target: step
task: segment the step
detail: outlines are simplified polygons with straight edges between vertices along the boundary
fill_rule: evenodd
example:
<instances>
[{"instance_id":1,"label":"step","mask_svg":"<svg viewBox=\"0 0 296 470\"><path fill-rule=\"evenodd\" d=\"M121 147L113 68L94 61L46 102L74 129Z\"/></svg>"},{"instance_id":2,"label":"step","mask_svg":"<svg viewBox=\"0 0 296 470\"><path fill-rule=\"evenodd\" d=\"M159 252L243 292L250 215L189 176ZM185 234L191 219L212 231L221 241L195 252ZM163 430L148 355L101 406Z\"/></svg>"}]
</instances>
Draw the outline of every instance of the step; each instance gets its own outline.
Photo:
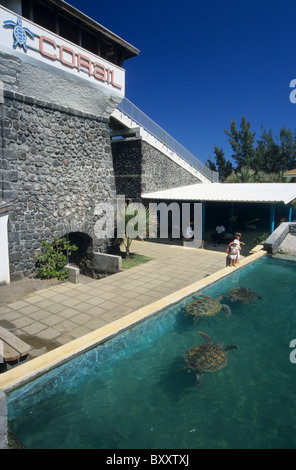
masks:
<instances>
[{"instance_id":1,"label":"step","mask_svg":"<svg viewBox=\"0 0 296 470\"><path fill-rule=\"evenodd\" d=\"M28 355L30 350L31 350L31 346L27 344L12 333L8 330L0 326L0 354L3 358L3 363L11 362L24 359Z\"/></svg>"}]
</instances>

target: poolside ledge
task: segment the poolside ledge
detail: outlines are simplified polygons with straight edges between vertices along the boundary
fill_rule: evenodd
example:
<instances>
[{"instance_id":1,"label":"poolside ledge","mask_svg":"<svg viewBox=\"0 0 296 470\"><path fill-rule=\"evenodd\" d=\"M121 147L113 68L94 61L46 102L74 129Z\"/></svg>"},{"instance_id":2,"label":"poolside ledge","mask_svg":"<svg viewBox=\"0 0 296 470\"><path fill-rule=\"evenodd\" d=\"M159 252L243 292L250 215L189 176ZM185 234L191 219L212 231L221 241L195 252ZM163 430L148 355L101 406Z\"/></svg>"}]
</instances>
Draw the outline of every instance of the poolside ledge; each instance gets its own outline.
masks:
<instances>
[{"instance_id":1,"label":"poolside ledge","mask_svg":"<svg viewBox=\"0 0 296 470\"><path fill-rule=\"evenodd\" d=\"M137 310L109 324L55 349L16 367L0 375L0 390L7 393L42 375L50 370L67 362L72 359L104 342L108 339L127 329L173 304L202 289L216 281L230 274L263 256L266 255L266 251L261 250L242 259L239 266L235 268L226 267L209 276L175 292L159 300Z\"/></svg>"}]
</instances>

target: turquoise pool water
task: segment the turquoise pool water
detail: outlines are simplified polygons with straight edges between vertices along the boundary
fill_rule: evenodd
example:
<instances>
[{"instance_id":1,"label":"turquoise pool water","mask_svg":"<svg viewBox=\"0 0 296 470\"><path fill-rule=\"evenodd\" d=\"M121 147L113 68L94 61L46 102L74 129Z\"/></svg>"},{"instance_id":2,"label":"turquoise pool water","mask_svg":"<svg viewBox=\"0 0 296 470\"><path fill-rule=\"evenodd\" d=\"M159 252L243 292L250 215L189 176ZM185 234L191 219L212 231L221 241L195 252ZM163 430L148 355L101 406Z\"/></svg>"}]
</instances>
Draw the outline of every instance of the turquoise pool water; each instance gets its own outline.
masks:
<instances>
[{"instance_id":1,"label":"turquoise pool water","mask_svg":"<svg viewBox=\"0 0 296 470\"><path fill-rule=\"evenodd\" d=\"M243 305L225 300L233 314L228 318L223 310L213 317L203 318L195 326L191 317L185 315L184 307L191 299L187 299L142 323L19 389L13 392L8 398L9 426L27 448L70 449L239 449L257 448L261 449L296 448L296 365L290 362L290 341L296 337L296 263L264 257L201 291L214 296L233 287L242 286L255 289L263 298L254 304ZM205 374L201 385L197 387L194 373L188 373L184 368L184 354L190 346L204 343L197 331L207 332L215 341L224 340L225 345L236 344L241 348L228 351L228 367L211 374Z\"/></svg>"}]
</instances>

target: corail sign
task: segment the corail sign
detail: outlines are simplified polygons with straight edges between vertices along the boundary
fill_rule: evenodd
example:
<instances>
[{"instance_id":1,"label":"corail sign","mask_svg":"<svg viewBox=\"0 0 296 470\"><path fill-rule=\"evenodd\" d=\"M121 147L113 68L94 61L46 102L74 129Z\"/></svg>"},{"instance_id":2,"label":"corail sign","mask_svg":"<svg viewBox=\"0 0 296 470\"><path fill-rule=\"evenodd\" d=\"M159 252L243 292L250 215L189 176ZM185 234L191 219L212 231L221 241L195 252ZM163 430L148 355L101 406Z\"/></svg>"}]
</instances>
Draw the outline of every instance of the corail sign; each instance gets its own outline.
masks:
<instances>
[{"instance_id":1,"label":"corail sign","mask_svg":"<svg viewBox=\"0 0 296 470\"><path fill-rule=\"evenodd\" d=\"M2 7L0 9L0 41L1 49L7 52L14 50L19 54L22 53L24 60L35 59L71 73L84 79L100 85L124 97L125 75L125 70L79 47L27 20L16 15L12 12Z\"/></svg>"}]
</instances>

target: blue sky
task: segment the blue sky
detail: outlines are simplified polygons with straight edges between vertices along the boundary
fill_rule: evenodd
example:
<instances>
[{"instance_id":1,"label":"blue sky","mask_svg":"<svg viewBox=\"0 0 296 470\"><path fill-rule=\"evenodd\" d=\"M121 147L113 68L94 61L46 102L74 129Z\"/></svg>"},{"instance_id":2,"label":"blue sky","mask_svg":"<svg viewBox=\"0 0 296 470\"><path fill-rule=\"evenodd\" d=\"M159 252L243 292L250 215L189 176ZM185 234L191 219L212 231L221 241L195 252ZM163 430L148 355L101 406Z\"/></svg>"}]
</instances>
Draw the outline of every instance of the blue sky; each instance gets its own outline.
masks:
<instances>
[{"instance_id":1,"label":"blue sky","mask_svg":"<svg viewBox=\"0 0 296 470\"><path fill-rule=\"evenodd\" d=\"M267 130L272 129L275 137L283 126L295 130L296 105L290 102L290 81L296 78L296 0L243 0L215 0L211 1L189 0L181 1L141 0L102 2L90 0L69 0L68 2L140 50L140 56L125 61L126 79L126 97L204 163L213 154L214 144L223 148L227 159L231 159L231 148L224 130L230 128L230 123L233 118L239 128L243 113L251 124L251 129L260 139L262 123Z\"/></svg>"}]
</instances>

